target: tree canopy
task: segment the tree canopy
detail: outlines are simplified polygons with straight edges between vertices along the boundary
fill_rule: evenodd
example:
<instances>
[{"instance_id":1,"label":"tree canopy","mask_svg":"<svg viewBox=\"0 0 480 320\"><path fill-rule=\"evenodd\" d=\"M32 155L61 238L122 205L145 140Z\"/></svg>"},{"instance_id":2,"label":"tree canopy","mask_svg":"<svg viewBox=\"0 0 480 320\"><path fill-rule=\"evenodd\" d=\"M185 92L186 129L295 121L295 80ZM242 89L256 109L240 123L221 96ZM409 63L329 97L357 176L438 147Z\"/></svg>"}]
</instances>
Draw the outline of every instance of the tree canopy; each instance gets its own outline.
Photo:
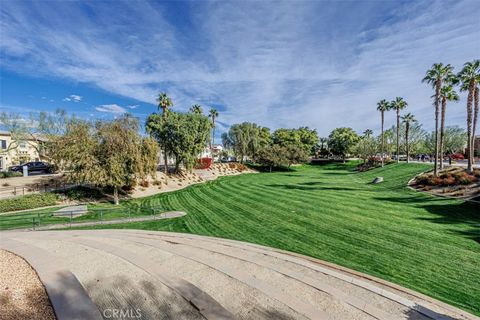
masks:
<instances>
[{"instance_id":1,"label":"tree canopy","mask_svg":"<svg viewBox=\"0 0 480 320\"><path fill-rule=\"evenodd\" d=\"M175 159L175 167L178 172L182 164L188 170L192 169L196 163L199 156L204 149L209 136L211 124L207 116L196 112L190 113L182 113L169 111L168 117L164 117L158 114L154 113L149 116L146 121L146 130L158 143L167 154Z\"/></svg>"},{"instance_id":2,"label":"tree canopy","mask_svg":"<svg viewBox=\"0 0 480 320\"><path fill-rule=\"evenodd\" d=\"M335 155L341 156L345 162L345 157L352 152L353 148L360 139L356 132L351 128L341 127L343 128L337 128L333 130L329 136L329 145L331 152Z\"/></svg>"},{"instance_id":3,"label":"tree canopy","mask_svg":"<svg viewBox=\"0 0 480 320\"><path fill-rule=\"evenodd\" d=\"M94 123L83 121L71 121L66 126L65 133L52 141L52 153L64 170L69 171L67 178L71 181L77 183L88 183L99 186L113 188L114 203L119 204L118 190L123 187L134 185L137 180L141 180L155 173L158 148L157 144L149 138L142 138L138 132L138 120L128 115L125 115L112 121L98 121Z\"/></svg>"}]
</instances>

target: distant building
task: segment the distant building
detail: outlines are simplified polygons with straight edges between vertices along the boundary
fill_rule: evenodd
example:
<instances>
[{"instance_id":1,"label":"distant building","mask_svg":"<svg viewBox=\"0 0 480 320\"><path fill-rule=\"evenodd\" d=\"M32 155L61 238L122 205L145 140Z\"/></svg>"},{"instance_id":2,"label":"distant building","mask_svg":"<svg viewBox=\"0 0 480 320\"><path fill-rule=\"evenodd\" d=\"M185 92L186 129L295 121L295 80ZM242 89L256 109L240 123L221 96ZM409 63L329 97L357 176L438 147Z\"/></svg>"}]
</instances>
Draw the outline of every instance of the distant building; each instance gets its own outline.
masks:
<instances>
[{"instance_id":1,"label":"distant building","mask_svg":"<svg viewBox=\"0 0 480 320\"><path fill-rule=\"evenodd\" d=\"M10 132L0 131L0 171L6 171L10 166L24 164L22 163L33 161L40 161L40 156L38 152L37 142L33 139L28 139L24 141L18 141L12 140Z\"/></svg>"}]
</instances>

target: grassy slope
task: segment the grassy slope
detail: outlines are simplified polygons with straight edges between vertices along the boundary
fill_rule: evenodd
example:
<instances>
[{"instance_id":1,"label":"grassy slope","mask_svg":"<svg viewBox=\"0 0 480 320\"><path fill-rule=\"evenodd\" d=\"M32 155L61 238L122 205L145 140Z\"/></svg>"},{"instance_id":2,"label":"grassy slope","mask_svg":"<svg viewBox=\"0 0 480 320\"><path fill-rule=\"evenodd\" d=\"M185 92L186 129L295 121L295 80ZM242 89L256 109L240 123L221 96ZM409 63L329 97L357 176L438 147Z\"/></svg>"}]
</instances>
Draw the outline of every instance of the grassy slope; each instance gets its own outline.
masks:
<instances>
[{"instance_id":1,"label":"grassy slope","mask_svg":"<svg viewBox=\"0 0 480 320\"><path fill-rule=\"evenodd\" d=\"M223 178L175 192L137 200L124 205L162 205L173 210L185 210L189 215L178 219L113 226L119 228L132 228L186 232L241 240L298 252L329 261L403 285L480 315L480 207L453 200L442 199L411 191L405 188L405 183L416 174L429 167L421 164L400 164L364 173L351 173L351 165L336 165L324 166L303 166L292 172L265 173ZM385 183L378 185L367 184L376 176L384 176Z\"/></svg>"}]
</instances>

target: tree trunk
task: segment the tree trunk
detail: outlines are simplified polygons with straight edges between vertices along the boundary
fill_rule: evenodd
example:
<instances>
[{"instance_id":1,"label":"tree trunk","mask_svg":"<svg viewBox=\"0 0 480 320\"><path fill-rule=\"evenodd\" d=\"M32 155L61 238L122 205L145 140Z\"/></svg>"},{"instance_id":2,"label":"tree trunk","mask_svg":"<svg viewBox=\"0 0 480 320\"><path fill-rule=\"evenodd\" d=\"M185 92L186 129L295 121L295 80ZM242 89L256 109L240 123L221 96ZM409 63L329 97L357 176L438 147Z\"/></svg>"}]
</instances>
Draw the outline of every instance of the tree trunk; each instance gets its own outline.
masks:
<instances>
[{"instance_id":1,"label":"tree trunk","mask_svg":"<svg viewBox=\"0 0 480 320\"><path fill-rule=\"evenodd\" d=\"M439 99L440 95L441 81L438 80L436 83L435 102L435 142L434 151L435 155L434 156L434 176L437 176L438 172L438 125L439 105Z\"/></svg>"},{"instance_id":2,"label":"tree trunk","mask_svg":"<svg viewBox=\"0 0 480 320\"><path fill-rule=\"evenodd\" d=\"M469 85L469 89L467 101L467 144L468 152L467 156L468 160L467 171L472 174L473 169L472 156L473 152L472 147L472 107L473 97L475 89L474 82L472 81Z\"/></svg>"},{"instance_id":3,"label":"tree trunk","mask_svg":"<svg viewBox=\"0 0 480 320\"><path fill-rule=\"evenodd\" d=\"M214 146L215 142L215 118L212 117L213 130L212 131L212 140L211 147Z\"/></svg>"},{"instance_id":4,"label":"tree trunk","mask_svg":"<svg viewBox=\"0 0 480 320\"><path fill-rule=\"evenodd\" d=\"M364 165L366 163L367 157L366 144L364 141Z\"/></svg>"},{"instance_id":5,"label":"tree trunk","mask_svg":"<svg viewBox=\"0 0 480 320\"><path fill-rule=\"evenodd\" d=\"M406 126L405 134L406 142L406 149L407 163L409 163L409 154L410 156L409 149L409 124L407 121Z\"/></svg>"},{"instance_id":6,"label":"tree trunk","mask_svg":"<svg viewBox=\"0 0 480 320\"><path fill-rule=\"evenodd\" d=\"M168 174L168 163L167 160L168 162L167 150L165 146L164 151L164 173L167 174Z\"/></svg>"},{"instance_id":7,"label":"tree trunk","mask_svg":"<svg viewBox=\"0 0 480 320\"><path fill-rule=\"evenodd\" d=\"M399 163L399 131L400 119L400 115L399 111L400 111L397 107L396 113L397 111L397 147L396 153L397 157L397 163Z\"/></svg>"},{"instance_id":8,"label":"tree trunk","mask_svg":"<svg viewBox=\"0 0 480 320\"><path fill-rule=\"evenodd\" d=\"M113 192L114 203L115 205L119 205L119 199L118 190L117 186L114 186L114 191L113 189L114 193Z\"/></svg>"},{"instance_id":9,"label":"tree trunk","mask_svg":"<svg viewBox=\"0 0 480 320\"><path fill-rule=\"evenodd\" d=\"M479 106L479 87L475 87L474 100L474 108L473 115L472 132L471 143L472 149L471 156L472 166L476 163L474 162L475 156L475 144L476 128L478 120Z\"/></svg>"},{"instance_id":10,"label":"tree trunk","mask_svg":"<svg viewBox=\"0 0 480 320\"><path fill-rule=\"evenodd\" d=\"M165 145L164 150L164 173L167 174L168 174L168 164L167 149ZM165 120L167 115L166 110L167 110L166 106L162 106L162 110L163 114L162 115Z\"/></svg>"},{"instance_id":11,"label":"tree trunk","mask_svg":"<svg viewBox=\"0 0 480 320\"><path fill-rule=\"evenodd\" d=\"M381 166L384 167L384 153L385 147L384 130L384 111L382 111L381 114L381 136L382 142L381 140L382 145L381 152Z\"/></svg>"},{"instance_id":12,"label":"tree trunk","mask_svg":"<svg viewBox=\"0 0 480 320\"><path fill-rule=\"evenodd\" d=\"M442 100L441 120L440 133L439 145L440 151L439 150L440 163L440 169L441 171L444 167L443 161L444 157L444 136L445 126L446 106L446 97L443 97Z\"/></svg>"}]
</instances>

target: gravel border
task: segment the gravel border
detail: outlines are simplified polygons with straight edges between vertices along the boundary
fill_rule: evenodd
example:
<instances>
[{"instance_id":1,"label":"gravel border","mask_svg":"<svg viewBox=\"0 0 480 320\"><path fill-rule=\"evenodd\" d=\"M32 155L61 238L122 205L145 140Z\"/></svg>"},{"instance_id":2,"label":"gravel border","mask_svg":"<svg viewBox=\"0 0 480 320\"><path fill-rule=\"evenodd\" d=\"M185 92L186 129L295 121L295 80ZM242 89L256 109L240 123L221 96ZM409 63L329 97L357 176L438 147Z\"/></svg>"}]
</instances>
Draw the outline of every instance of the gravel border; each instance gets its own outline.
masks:
<instances>
[{"instance_id":1,"label":"gravel border","mask_svg":"<svg viewBox=\"0 0 480 320\"><path fill-rule=\"evenodd\" d=\"M0 281L1 285L0 292L0 317L4 320L15 320L22 319L55 320L56 318L51 303L44 287L34 269L22 258L8 251L0 249Z\"/></svg>"}]
</instances>

